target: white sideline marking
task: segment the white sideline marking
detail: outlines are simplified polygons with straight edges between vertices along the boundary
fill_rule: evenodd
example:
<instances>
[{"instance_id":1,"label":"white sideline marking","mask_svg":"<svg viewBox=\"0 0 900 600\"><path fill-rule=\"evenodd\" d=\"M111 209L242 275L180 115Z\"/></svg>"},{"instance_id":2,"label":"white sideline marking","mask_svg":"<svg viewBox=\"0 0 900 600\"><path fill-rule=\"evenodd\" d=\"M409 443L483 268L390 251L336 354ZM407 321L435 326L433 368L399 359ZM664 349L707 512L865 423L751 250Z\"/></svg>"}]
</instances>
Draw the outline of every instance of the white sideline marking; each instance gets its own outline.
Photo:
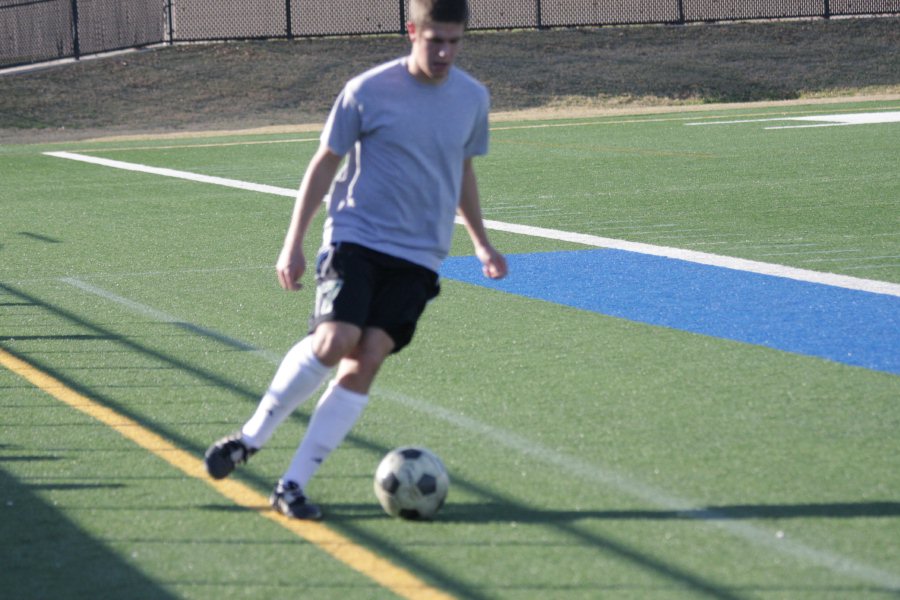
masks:
<instances>
[{"instance_id":1,"label":"white sideline marking","mask_svg":"<svg viewBox=\"0 0 900 600\"><path fill-rule=\"evenodd\" d=\"M88 163L135 172L139 172L234 188L283 196L292 197L296 196L296 190L262 184L258 184L231 179L199 174L183 171L115 160L68 152L46 152L45 155Z\"/></svg>"},{"instance_id":2,"label":"white sideline marking","mask_svg":"<svg viewBox=\"0 0 900 600\"><path fill-rule=\"evenodd\" d=\"M121 305L136 313L150 318L159 322L172 324L189 330L204 337L211 338L229 346L259 357L265 360L277 364L282 357L273 352L256 348L252 345L207 328L187 322L169 314L146 305L134 301L88 283L76 278L65 277L58 280L81 290Z\"/></svg>"},{"instance_id":3,"label":"white sideline marking","mask_svg":"<svg viewBox=\"0 0 900 600\"><path fill-rule=\"evenodd\" d=\"M778 536L776 532L741 521L712 510L696 510L700 503L675 496L600 465L590 463L579 458L553 449L515 433L483 423L479 421L392 390L376 387L371 393L450 424L478 438L481 442L492 441L503 447L607 488L611 487L626 495L663 510L683 512L684 517L719 529L735 537L780 553L802 562L825 568L832 572L892 590L900 590L900 576L828 551L818 549L797 541ZM75 278L67 277L59 281L118 304L131 311L158 321L177 325L245 351L277 366L281 359L280 355L210 329L190 323L152 307L123 297Z\"/></svg>"},{"instance_id":4,"label":"white sideline marking","mask_svg":"<svg viewBox=\"0 0 900 600\"><path fill-rule=\"evenodd\" d=\"M394 392L378 388L374 391L380 396L444 421L477 436L479 440L492 440L507 448L581 478L618 491L660 509L682 513L685 518L699 521L757 545L763 546L804 562L818 565L827 569L893 590L900 589L900 576L799 542L781 537L775 532L735 519L715 510L696 510L700 503L684 498L677 497L617 472L560 452L514 433L482 423L446 409Z\"/></svg>"},{"instance_id":5,"label":"white sideline marking","mask_svg":"<svg viewBox=\"0 0 900 600\"><path fill-rule=\"evenodd\" d=\"M900 111L889 111L885 112L879 112L848 114L818 115L794 117L790 120L797 121L809 121L818 123L814 125L801 125L769 127L765 129L783 129L809 127L839 126L852 125L879 124L900 122Z\"/></svg>"},{"instance_id":6,"label":"white sideline marking","mask_svg":"<svg viewBox=\"0 0 900 600\"><path fill-rule=\"evenodd\" d=\"M702 264L855 290L900 297L900 284L804 269L683 249L641 243L539 227L515 224L492 220L485 220L485 226L490 229L548 239L572 242L594 247L609 248ZM297 190L182 171L108 159L70 152L46 152L45 155L131 171L158 175L293 198ZM461 219L457 218L456 223L461 224Z\"/></svg>"},{"instance_id":7,"label":"white sideline marking","mask_svg":"<svg viewBox=\"0 0 900 600\"><path fill-rule=\"evenodd\" d=\"M653 245L591 235L567 232L552 229L485 220L485 226L491 229L550 239L579 243L591 246L621 250L748 272L856 290L889 295L900 297L900 284L859 278L780 265L677 248Z\"/></svg>"},{"instance_id":8,"label":"white sideline marking","mask_svg":"<svg viewBox=\"0 0 900 600\"><path fill-rule=\"evenodd\" d=\"M790 125L766 127L767 130L804 128L890 123L900 122L900 111L885 111L881 112L815 115L805 116L769 118L723 121L690 122L685 124L690 126L713 125L723 125L780 121L807 121L816 123L809 125Z\"/></svg>"}]
</instances>

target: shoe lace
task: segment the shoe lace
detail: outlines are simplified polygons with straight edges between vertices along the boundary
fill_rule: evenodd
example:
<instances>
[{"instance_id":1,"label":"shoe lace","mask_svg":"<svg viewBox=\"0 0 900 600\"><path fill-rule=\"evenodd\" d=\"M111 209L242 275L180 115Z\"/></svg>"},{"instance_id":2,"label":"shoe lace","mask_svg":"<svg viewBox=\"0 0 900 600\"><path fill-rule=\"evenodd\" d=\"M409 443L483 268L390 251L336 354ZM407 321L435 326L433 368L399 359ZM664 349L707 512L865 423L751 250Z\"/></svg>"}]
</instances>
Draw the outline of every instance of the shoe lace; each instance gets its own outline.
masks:
<instances>
[{"instance_id":1,"label":"shoe lace","mask_svg":"<svg viewBox=\"0 0 900 600\"><path fill-rule=\"evenodd\" d=\"M281 483L281 494L286 503L290 505L297 503L302 504L306 502L306 498L298 484L292 481Z\"/></svg>"},{"instance_id":2,"label":"shoe lace","mask_svg":"<svg viewBox=\"0 0 900 600\"><path fill-rule=\"evenodd\" d=\"M236 464L242 464L246 463L249 457L253 452L242 442L238 439L234 439L229 442L228 445L229 454L232 461Z\"/></svg>"}]
</instances>

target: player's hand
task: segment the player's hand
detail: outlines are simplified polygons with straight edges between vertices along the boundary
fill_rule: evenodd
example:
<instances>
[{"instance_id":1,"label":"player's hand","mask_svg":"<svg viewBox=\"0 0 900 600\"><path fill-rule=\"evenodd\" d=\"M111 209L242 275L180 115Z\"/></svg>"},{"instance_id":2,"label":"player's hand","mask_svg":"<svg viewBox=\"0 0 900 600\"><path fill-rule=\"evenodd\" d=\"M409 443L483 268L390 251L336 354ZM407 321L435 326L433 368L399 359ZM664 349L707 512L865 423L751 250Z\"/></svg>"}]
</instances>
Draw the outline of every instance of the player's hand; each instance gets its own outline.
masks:
<instances>
[{"instance_id":1,"label":"player's hand","mask_svg":"<svg viewBox=\"0 0 900 600\"><path fill-rule=\"evenodd\" d=\"M508 266L504 256L491 246L486 246L476 250L477 255L482 264L482 271L485 276L492 279L500 279L504 277L508 274Z\"/></svg>"},{"instance_id":2,"label":"player's hand","mask_svg":"<svg viewBox=\"0 0 900 600\"><path fill-rule=\"evenodd\" d=\"M282 249L276 264L276 271L279 283L283 289L291 291L301 290L302 286L300 280L304 273L307 265L305 257L301 248L294 249L287 246Z\"/></svg>"}]
</instances>

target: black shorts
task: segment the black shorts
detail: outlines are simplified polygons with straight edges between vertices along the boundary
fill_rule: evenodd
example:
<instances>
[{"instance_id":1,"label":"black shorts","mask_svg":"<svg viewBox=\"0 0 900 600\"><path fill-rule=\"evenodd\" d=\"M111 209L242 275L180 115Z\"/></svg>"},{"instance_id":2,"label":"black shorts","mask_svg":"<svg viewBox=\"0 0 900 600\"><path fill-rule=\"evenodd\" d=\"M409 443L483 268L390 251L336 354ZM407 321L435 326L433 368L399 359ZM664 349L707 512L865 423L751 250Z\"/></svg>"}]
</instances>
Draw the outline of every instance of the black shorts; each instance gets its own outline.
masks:
<instances>
[{"instance_id":1,"label":"black shorts","mask_svg":"<svg viewBox=\"0 0 900 600\"><path fill-rule=\"evenodd\" d=\"M440 290L438 274L424 267L353 243L339 242L321 252L316 259L316 300L314 313L310 320L310 333L322 322L336 321L349 323L362 328L375 327L385 330L395 343L393 352L398 352L411 341L419 318L430 300L436 297Z\"/></svg>"}]
</instances>

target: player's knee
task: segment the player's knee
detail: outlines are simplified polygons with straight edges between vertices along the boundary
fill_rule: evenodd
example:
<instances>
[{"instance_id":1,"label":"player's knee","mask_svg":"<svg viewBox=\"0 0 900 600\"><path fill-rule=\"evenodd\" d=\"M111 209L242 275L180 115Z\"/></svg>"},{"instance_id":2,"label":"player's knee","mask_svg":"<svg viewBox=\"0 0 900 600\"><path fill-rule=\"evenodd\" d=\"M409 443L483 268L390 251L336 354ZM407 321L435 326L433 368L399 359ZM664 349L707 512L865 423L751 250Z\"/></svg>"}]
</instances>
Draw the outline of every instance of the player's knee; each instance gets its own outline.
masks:
<instances>
[{"instance_id":1,"label":"player's knee","mask_svg":"<svg viewBox=\"0 0 900 600\"><path fill-rule=\"evenodd\" d=\"M330 367L334 366L343 358L352 352L360 341L361 331L358 327L349 324L328 322L321 324L316 329L313 341L313 350L318 360L323 364Z\"/></svg>"},{"instance_id":2,"label":"player's knee","mask_svg":"<svg viewBox=\"0 0 900 600\"><path fill-rule=\"evenodd\" d=\"M337 382L340 387L359 394L368 394L374 381L374 377L377 372L365 371L358 371L357 370L344 372L337 377Z\"/></svg>"},{"instance_id":3,"label":"player's knee","mask_svg":"<svg viewBox=\"0 0 900 600\"><path fill-rule=\"evenodd\" d=\"M387 334L380 330L367 329L363 335L360 342L346 358L341 363L338 373L338 381L341 386L358 393L367 393L383 363L393 348L393 342Z\"/></svg>"},{"instance_id":4,"label":"player's knee","mask_svg":"<svg viewBox=\"0 0 900 600\"><path fill-rule=\"evenodd\" d=\"M380 368L386 357L385 354L374 349L362 347L357 349L352 355L355 365L355 371L365 376L373 376Z\"/></svg>"},{"instance_id":5,"label":"player's knee","mask_svg":"<svg viewBox=\"0 0 900 600\"><path fill-rule=\"evenodd\" d=\"M338 384L342 387L360 394L368 393L383 362L383 358L371 354L357 353L351 358L345 359L340 366L337 377Z\"/></svg>"}]
</instances>

